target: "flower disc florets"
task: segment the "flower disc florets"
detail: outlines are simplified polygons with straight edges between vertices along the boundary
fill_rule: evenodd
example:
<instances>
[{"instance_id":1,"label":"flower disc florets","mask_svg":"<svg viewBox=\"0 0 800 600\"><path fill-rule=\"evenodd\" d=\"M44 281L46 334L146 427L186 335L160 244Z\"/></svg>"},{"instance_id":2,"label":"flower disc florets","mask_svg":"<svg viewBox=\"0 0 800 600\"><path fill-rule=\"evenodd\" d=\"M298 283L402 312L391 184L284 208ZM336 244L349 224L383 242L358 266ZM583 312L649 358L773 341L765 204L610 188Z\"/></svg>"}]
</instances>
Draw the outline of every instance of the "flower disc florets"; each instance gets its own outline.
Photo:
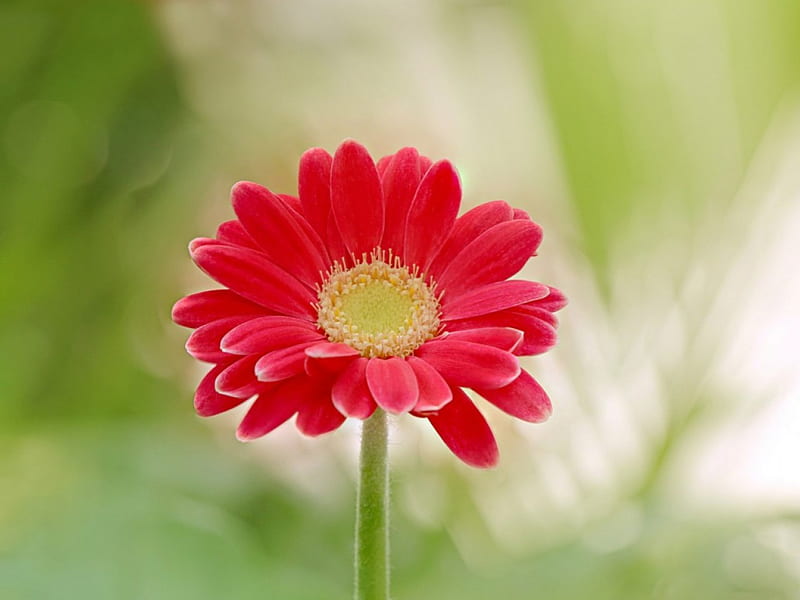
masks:
<instances>
[{"instance_id":1,"label":"flower disc florets","mask_svg":"<svg viewBox=\"0 0 800 600\"><path fill-rule=\"evenodd\" d=\"M402 357L410 355L426 341L435 337L440 327L439 304L432 286L427 284L416 267L411 269L403 265L399 258L376 249L369 257L365 256L350 269L336 261L318 292L318 324L331 342L344 343L359 351L364 357Z\"/></svg>"}]
</instances>

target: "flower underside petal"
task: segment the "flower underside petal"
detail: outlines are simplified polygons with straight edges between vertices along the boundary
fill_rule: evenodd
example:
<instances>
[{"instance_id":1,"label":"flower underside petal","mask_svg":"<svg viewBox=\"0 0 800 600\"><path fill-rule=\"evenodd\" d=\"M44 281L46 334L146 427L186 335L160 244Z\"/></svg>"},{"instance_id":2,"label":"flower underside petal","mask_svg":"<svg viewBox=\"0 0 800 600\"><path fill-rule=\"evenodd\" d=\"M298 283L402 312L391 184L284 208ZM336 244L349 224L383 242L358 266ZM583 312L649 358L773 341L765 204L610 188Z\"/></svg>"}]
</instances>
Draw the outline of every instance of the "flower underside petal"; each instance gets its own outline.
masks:
<instances>
[{"instance_id":1,"label":"flower underside petal","mask_svg":"<svg viewBox=\"0 0 800 600\"><path fill-rule=\"evenodd\" d=\"M203 378L197 388L194 398L194 406L198 415L205 417L213 416L227 411L238 406L244 402L246 398L235 397L220 393L215 388L215 382L221 372L227 368L228 363L222 363L213 367Z\"/></svg>"},{"instance_id":2,"label":"flower underside petal","mask_svg":"<svg viewBox=\"0 0 800 600\"><path fill-rule=\"evenodd\" d=\"M453 399L441 409L438 413L428 416L429 421L443 441L456 456L468 465L479 468L489 468L495 466L499 459L499 453L494 435L484 417L462 390L458 388L452 388Z\"/></svg>"},{"instance_id":3,"label":"flower underside petal","mask_svg":"<svg viewBox=\"0 0 800 600\"><path fill-rule=\"evenodd\" d=\"M525 421L537 423L547 420L552 412L552 406L548 396L541 386L530 374L523 370L517 379L508 385L501 388L489 390L476 389L477 393L506 413Z\"/></svg>"}]
</instances>

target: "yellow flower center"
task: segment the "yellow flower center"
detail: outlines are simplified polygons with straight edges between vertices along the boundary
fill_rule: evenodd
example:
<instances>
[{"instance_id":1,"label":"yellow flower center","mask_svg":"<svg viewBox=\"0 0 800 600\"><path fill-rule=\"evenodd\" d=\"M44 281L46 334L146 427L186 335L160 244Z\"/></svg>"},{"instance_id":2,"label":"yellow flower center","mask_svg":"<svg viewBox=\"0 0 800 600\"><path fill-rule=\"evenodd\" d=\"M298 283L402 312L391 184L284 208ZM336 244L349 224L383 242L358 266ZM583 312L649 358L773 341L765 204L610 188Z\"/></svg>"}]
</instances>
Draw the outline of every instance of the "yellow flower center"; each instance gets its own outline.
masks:
<instances>
[{"instance_id":1,"label":"yellow flower center","mask_svg":"<svg viewBox=\"0 0 800 600\"><path fill-rule=\"evenodd\" d=\"M323 329L330 341L348 344L367 357L407 356L427 340L433 338L439 330L439 303L433 291L434 286L426 284L416 268L410 270L401 264L399 258L376 249L369 258L365 257L349 270L336 261L318 293L318 326Z\"/></svg>"}]
</instances>

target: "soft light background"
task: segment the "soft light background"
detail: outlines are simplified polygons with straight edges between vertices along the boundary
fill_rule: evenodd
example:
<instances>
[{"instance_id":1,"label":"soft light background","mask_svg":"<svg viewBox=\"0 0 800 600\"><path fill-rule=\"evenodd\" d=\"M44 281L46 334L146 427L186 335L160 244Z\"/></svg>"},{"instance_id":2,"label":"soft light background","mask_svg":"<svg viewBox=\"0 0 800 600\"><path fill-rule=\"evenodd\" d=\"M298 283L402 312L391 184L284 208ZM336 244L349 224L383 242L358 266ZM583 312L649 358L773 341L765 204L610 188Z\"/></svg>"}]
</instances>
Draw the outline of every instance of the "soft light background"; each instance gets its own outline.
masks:
<instances>
[{"instance_id":1,"label":"soft light background","mask_svg":"<svg viewBox=\"0 0 800 600\"><path fill-rule=\"evenodd\" d=\"M0 599L342 599L349 598L357 424L315 441L301 438L290 424L260 442L242 446L233 437L234 416L202 421L191 412L192 388L203 372L181 349L187 333L169 322L169 306L181 295L210 285L190 265L185 244L231 214L226 193L236 179L256 180L279 192L294 192L297 159L308 146L334 147L347 136L365 143L378 156L412 144L432 158L451 158L461 171L467 207L499 197L527 209L545 229L545 243L524 274L565 289L572 302L562 313L561 343L554 351L527 363L554 398L555 416L545 425L516 424L490 410L504 458L492 473L460 466L423 423L405 417L392 432L394 595L400 599L800 599L800 12L797 0L645 0L483 1L477 0L113 1L3 0L0 15Z\"/></svg>"}]
</instances>

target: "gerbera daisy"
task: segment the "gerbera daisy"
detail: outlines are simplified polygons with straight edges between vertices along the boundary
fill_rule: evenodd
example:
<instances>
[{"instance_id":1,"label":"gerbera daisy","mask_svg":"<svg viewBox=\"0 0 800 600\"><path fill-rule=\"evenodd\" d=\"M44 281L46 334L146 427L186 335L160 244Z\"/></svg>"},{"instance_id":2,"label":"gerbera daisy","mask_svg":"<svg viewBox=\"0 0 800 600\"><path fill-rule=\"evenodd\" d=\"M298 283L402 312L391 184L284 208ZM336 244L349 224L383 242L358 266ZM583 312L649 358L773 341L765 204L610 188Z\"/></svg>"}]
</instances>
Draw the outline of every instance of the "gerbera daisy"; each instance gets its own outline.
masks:
<instances>
[{"instance_id":1,"label":"gerbera daisy","mask_svg":"<svg viewBox=\"0 0 800 600\"><path fill-rule=\"evenodd\" d=\"M490 467L499 460L496 441L484 417L463 389L468 388L510 415L529 422L544 421L552 411L549 398L534 378L520 367L518 357L542 353L555 343L556 312L567 303L559 290L540 283L511 279L536 252L542 238L541 228L524 212L500 200L483 204L458 217L462 191L456 171L446 159L435 163L408 147L375 163L363 146L346 140L332 156L318 147L305 152L299 163L299 197L276 194L258 184L240 181L231 190L236 219L221 224L214 238L193 239L189 252L197 265L224 288L189 295L176 303L172 313L176 323L195 329L185 345L191 356L214 365L198 386L194 405L201 416L217 415L256 397L237 429L239 440L262 437L295 415L297 429L312 437L338 428L347 417L366 419L377 409L427 418L446 445L463 461L475 467Z\"/></svg>"}]
</instances>

